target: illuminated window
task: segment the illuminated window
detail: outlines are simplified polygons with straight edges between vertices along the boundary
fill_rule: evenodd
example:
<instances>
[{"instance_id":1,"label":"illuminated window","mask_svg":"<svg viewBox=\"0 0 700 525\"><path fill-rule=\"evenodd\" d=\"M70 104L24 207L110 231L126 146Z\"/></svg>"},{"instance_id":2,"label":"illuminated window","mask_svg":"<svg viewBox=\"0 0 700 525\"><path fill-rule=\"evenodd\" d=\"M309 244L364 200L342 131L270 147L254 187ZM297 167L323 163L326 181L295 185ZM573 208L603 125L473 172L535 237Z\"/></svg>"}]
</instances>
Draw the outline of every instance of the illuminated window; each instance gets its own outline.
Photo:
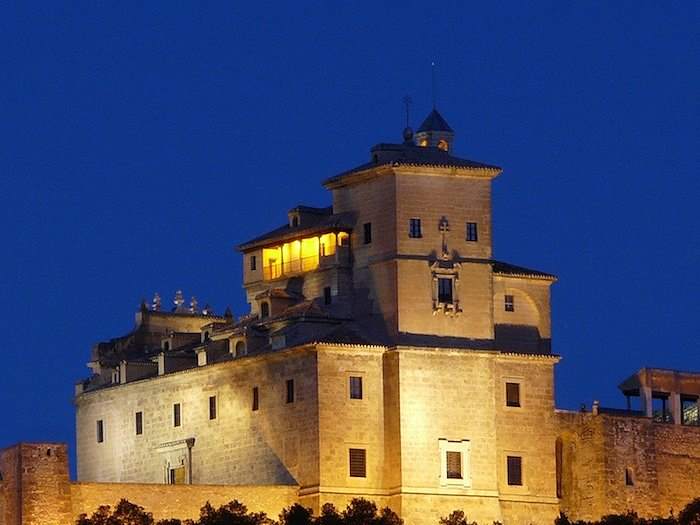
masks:
<instances>
[{"instance_id":1,"label":"illuminated window","mask_svg":"<svg viewBox=\"0 0 700 525\"><path fill-rule=\"evenodd\" d=\"M444 304L453 304L453 281L451 278L447 278L440 277L438 280L438 302Z\"/></svg>"},{"instance_id":2,"label":"illuminated window","mask_svg":"<svg viewBox=\"0 0 700 525\"><path fill-rule=\"evenodd\" d=\"M520 384L515 382L506 382L506 406L511 407L520 407Z\"/></svg>"},{"instance_id":3,"label":"illuminated window","mask_svg":"<svg viewBox=\"0 0 700 525\"><path fill-rule=\"evenodd\" d=\"M690 396L681 396L681 424L686 425L696 426L700 425L700 406L698 403L698 398Z\"/></svg>"},{"instance_id":4,"label":"illuminated window","mask_svg":"<svg viewBox=\"0 0 700 525\"><path fill-rule=\"evenodd\" d=\"M370 244L372 241L372 226L371 222L367 222L369 223L364 223L363 228L364 238L363 236L364 244Z\"/></svg>"},{"instance_id":5,"label":"illuminated window","mask_svg":"<svg viewBox=\"0 0 700 525\"><path fill-rule=\"evenodd\" d=\"M173 426L176 427L180 427L181 425L181 403L177 403L173 405Z\"/></svg>"},{"instance_id":6,"label":"illuminated window","mask_svg":"<svg viewBox=\"0 0 700 525\"><path fill-rule=\"evenodd\" d=\"M428 146L428 142L427 138L421 138L419 142L419 146L423 147L427 147Z\"/></svg>"},{"instance_id":7,"label":"illuminated window","mask_svg":"<svg viewBox=\"0 0 700 525\"><path fill-rule=\"evenodd\" d=\"M350 477L355 477L366 478L366 450L357 448L349 448L349 473Z\"/></svg>"},{"instance_id":8,"label":"illuminated window","mask_svg":"<svg viewBox=\"0 0 700 525\"><path fill-rule=\"evenodd\" d=\"M507 456L507 481L508 485L515 486L520 486L523 484L522 479L522 457L518 456Z\"/></svg>"},{"instance_id":9,"label":"illuminated window","mask_svg":"<svg viewBox=\"0 0 700 525\"><path fill-rule=\"evenodd\" d=\"M269 308L269 303L265 301L263 301L260 305L260 315L261 319L265 319L265 318L269 317L270 313Z\"/></svg>"},{"instance_id":10,"label":"illuminated window","mask_svg":"<svg viewBox=\"0 0 700 525\"><path fill-rule=\"evenodd\" d=\"M339 232L337 235L337 242L339 246L349 246L349 234L346 232Z\"/></svg>"},{"instance_id":11,"label":"illuminated window","mask_svg":"<svg viewBox=\"0 0 700 525\"><path fill-rule=\"evenodd\" d=\"M447 152L449 148L449 145L447 141L443 139L442 139L438 141L437 146L440 150Z\"/></svg>"},{"instance_id":12,"label":"illuminated window","mask_svg":"<svg viewBox=\"0 0 700 525\"><path fill-rule=\"evenodd\" d=\"M251 255L249 259L250 265L250 269L251 271L255 271L257 266L257 260L256 255Z\"/></svg>"},{"instance_id":13,"label":"illuminated window","mask_svg":"<svg viewBox=\"0 0 700 525\"><path fill-rule=\"evenodd\" d=\"M295 399L294 380L290 379L286 381L286 403L293 403Z\"/></svg>"},{"instance_id":14,"label":"illuminated window","mask_svg":"<svg viewBox=\"0 0 700 525\"><path fill-rule=\"evenodd\" d=\"M473 222L466 222L466 240L470 242L478 242L478 230L477 223Z\"/></svg>"},{"instance_id":15,"label":"illuminated window","mask_svg":"<svg viewBox=\"0 0 700 525\"><path fill-rule=\"evenodd\" d=\"M252 392L252 410L256 412L259 408L259 390L257 386L254 386Z\"/></svg>"},{"instance_id":16,"label":"illuminated window","mask_svg":"<svg viewBox=\"0 0 700 525\"><path fill-rule=\"evenodd\" d=\"M96 425L96 439L98 443L102 443L104 440L104 425L103 420L97 420Z\"/></svg>"},{"instance_id":17,"label":"illuminated window","mask_svg":"<svg viewBox=\"0 0 700 525\"><path fill-rule=\"evenodd\" d=\"M213 420L217 418L217 400L216 396L209 396L209 420Z\"/></svg>"},{"instance_id":18,"label":"illuminated window","mask_svg":"<svg viewBox=\"0 0 700 525\"><path fill-rule=\"evenodd\" d=\"M363 388L362 377L358 376L351 376L349 379L349 383L350 399L363 399Z\"/></svg>"},{"instance_id":19,"label":"illuminated window","mask_svg":"<svg viewBox=\"0 0 700 525\"><path fill-rule=\"evenodd\" d=\"M332 297L331 292L332 292L331 287L325 287L324 290L324 304L326 305L330 305L332 301Z\"/></svg>"},{"instance_id":20,"label":"illuminated window","mask_svg":"<svg viewBox=\"0 0 700 525\"><path fill-rule=\"evenodd\" d=\"M135 413L135 431L136 435L142 435L143 433L143 415L140 411Z\"/></svg>"},{"instance_id":21,"label":"illuminated window","mask_svg":"<svg viewBox=\"0 0 700 525\"><path fill-rule=\"evenodd\" d=\"M409 238L422 238L421 220L420 218L411 218L409 222Z\"/></svg>"},{"instance_id":22,"label":"illuminated window","mask_svg":"<svg viewBox=\"0 0 700 525\"><path fill-rule=\"evenodd\" d=\"M512 295L505 295L504 298L504 308L506 312L514 312L514 296Z\"/></svg>"}]
</instances>

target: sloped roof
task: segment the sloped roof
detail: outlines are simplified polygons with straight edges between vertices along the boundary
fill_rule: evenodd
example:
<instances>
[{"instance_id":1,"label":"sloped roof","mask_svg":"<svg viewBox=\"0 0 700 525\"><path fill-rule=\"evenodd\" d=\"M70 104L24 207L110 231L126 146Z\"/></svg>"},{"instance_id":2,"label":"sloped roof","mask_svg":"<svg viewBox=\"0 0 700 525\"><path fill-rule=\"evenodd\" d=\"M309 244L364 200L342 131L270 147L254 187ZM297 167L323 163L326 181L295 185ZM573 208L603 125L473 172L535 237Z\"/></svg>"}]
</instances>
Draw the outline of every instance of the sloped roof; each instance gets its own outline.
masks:
<instances>
[{"instance_id":1,"label":"sloped roof","mask_svg":"<svg viewBox=\"0 0 700 525\"><path fill-rule=\"evenodd\" d=\"M453 131L446 121L438 111L434 108L431 112L425 119L417 131L418 133L428 131L439 131L448 132L452 133Z\"/></svg>"},{"instance_id":2,"label":"sloped roof","mask_svg":"<svg viewBox=\"0 0 700 525\"><path fill-rule=\"evenodd\" d=\"M513 276L532 277L550 280L556 280L556 276L552 274L536 270L514 265L509 263L498 261L493 261L492 263L493 272L497 274L509 275Z\"/></svg>"}]
</instances>

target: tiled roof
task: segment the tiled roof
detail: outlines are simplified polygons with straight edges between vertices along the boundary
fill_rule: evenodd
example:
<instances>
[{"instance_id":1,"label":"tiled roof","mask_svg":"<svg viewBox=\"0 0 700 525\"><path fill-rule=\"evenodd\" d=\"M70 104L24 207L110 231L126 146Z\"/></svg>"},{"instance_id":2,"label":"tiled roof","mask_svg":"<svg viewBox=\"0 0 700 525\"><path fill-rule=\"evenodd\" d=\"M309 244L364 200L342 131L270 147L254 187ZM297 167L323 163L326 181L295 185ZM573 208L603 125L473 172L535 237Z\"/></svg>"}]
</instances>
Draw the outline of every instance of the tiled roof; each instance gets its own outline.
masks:
<instances>
[{"instance_id":1,"label":"tiled roof","mask_svg":"<svg viewBox=\"0 0 700 525\"><path fill-rule=\"evenodd\" d=\"M551 280L556 280L556 276L552 274L519 266L513 265L508 263L497 261L493 261L492 263L493 273L499 274L517 276L532 277Z\"/></svg>"},{"instance_id":2,"label":"tiled roof","mask_svg":"<svg viewBox=\"0 0 700 525\"><path fill-rule=\"evenodd\" d=\"M477 170L484 170L492 172L500 172L501 168L496 166L456 157L436 147L423 147L412 144L378 144L371 149L373 160L325 180L323 184L327 186L336 182L348 175L383 166L397 167L402 166L417 166L470 169Z\"/></svg>"},{"instance_id":3,"label":"tiled roof","mask_svg":"<svg viewBox=\"0 0 700 525\"><path fill-rule=\"evenodd\" d=\"M250 249L254 247L280 241L329 231L348 230L352 229L352 223L350 215L346 213L322 216L320 220L308 226L300 225L295 227L286 224L264 234L250 240L239 245L238 249L242 251Z\"/></svg>"}]
</instances>

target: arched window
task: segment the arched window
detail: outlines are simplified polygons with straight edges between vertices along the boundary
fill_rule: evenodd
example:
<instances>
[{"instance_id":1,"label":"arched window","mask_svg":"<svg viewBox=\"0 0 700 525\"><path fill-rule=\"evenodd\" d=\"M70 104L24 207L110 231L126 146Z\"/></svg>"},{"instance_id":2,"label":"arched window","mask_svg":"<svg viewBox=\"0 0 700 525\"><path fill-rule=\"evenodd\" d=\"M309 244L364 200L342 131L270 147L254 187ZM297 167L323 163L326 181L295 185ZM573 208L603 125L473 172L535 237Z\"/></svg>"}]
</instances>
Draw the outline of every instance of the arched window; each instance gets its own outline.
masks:
<instances>
[{"instance_id":1,"label":"arched window","mask_svg":"<svg viewBox=\"0 0 700 525\"><path fill-rule=\"evenodd\" d=\"M438 141L437 146L440 150L447 152L449 148L448 142L446 140L442 139Z\"/></svg>"},{"instance_id":2,"label":"arched window","mask_svg":"<svg viewBox=\"0 0 700 525\"><path fill-rule=\"evenodd\" d=\"M260 308L260 315L261 319L267 318L270 314L269 303L265 301L261 303Z\"/></svg>"},{"instance_id":3,"label":"arched window","mask_svg":"<svg viewBox=\"0 0 700 525\"><path fill-rule=\"evenodd\" d=\"M165 341L163 344L163 350L165 351L169 351L170 349L170 343L169 341Z\"/></svg>"},{"instance_id":4,"label":"arched window","mask_svg":"<svg viewBox=\"0 0 700 525\"><path fill-rule=\"evenodd\" d=\"M210 335L209 331L205 331L203 334L202 339L204 343L210 339Z\"/></svg>"},{"instance_id":5,"label":"arched window","mask_svg":"<svg viewBox=\"0 0 700 525\"><path fill-rule=\"evenodd\" d=\"M236 357L240 357L246 355L247 351L245 342L243 341L238 341L235 346L235 355Z\"/></svg>"},{"instance_id":6,"label":"arched window","mask_svg":"<svg viewBox=\"0 0 700 525\"><path fill-rule=\"evenodd\" d=\"M427 147L428 145L428 139L426 138L421 138L419 142L419 146L423 147Z\"/></svg>"}]
</instances>

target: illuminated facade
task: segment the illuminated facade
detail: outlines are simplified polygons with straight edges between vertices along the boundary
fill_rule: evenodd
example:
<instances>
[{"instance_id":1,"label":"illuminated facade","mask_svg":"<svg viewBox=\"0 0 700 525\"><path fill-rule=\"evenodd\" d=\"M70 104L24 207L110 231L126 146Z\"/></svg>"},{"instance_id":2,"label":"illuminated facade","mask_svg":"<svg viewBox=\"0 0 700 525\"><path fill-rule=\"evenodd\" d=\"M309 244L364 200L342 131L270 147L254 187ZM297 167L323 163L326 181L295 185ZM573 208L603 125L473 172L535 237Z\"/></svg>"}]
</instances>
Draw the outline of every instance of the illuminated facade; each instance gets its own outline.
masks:
<instances>
[{"instance_id":1,"label":"illuminated facade","mask_svg":"<svg viewBox=\"0 0 700 525\"><path fill-rule=\"evenodd\" d=\"M587 502L573 499L570 489L584 483L576 466L586 464L586 425L602 424L602 414L565 414L554 407L554 367L560 358L551 351L550 290L554 275L495 260L492 251L491 184L502 169L454 156L454 132L435 109L415 134L406 129L401 144L379 144L372 148L368 162L324 181L333 198L328 208L298 206L289 211L285 225L238 246L243 256L243 283L251 311L236 320L229 312L219 317L177 297L174 311L164 311L159 301L141 307L133 333L95 346L90 363L93 377L76 385L78 473L80 482L117 482L161 484L295 486L299 501L317 510L326 500L341 505L351 497L364 496L399 512L409 524L431 524L458 507L478 522L551 523L562 507L583 517ZM679 425L690 442L698 428ZM631 381L626 393L648 391ZM700 394L688 385L684 400ZM595 511L610 508L604 495ZM700 458L687 467L700 474Z\"/></svg>"}]
</instances>

